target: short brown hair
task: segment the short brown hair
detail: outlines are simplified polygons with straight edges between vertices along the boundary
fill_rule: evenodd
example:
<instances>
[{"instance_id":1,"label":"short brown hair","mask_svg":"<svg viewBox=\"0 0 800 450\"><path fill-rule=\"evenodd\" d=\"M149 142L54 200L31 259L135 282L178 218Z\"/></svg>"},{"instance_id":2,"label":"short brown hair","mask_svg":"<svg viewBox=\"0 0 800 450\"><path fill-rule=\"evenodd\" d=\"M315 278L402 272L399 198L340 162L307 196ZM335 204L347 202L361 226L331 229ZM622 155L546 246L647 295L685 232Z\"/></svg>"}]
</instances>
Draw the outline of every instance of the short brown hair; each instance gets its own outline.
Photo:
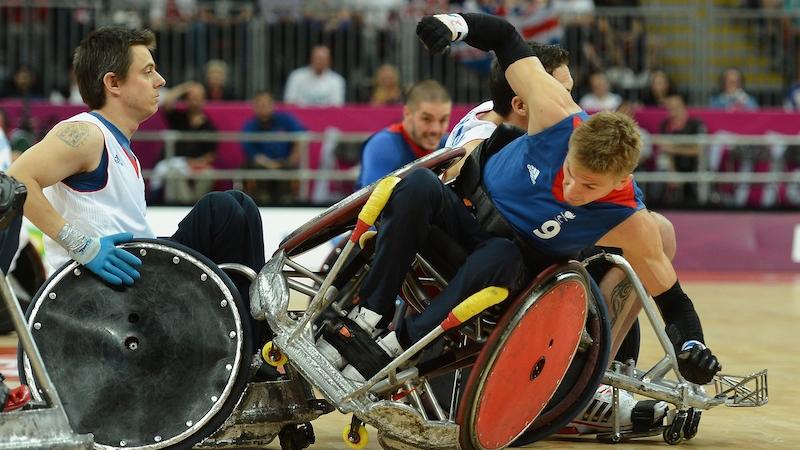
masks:
<instances>
[{"instance_id":1,"label":"short brown hair","mask_svg":"<svg viewBox=\"0 0 800 450\"><path fill-rule=\"evenodd\" d=\"M503 117L508 116L512 109L512 100L516 95L506 79L505 73L495 58L492 64L489 80L489 86L493 104L493 110ZM539 59L547 73L552 75L556 68L569 64L569 54L567 50L559 45L555 44L543 44L535 42L529 42L528 44L534 55Z\"/></svg>"},{"instance_id":2,"label":"short brown hair","mask_svg":"<svg viewBox=\"0 0 800 450\"><path fill-rule=\"evenodd\" d=\"M155 49L155 36L150 30L135 30L119 27L102 27L89 34L76 49L73 58L73 65L80 94L85 103L92 109L98 109L104 106L106 102L103 79L106 73L114 73L121 81L126 79L131 62L130 47L137 45L145 45L151 51Z\"/></svg>"},{"instance_id":3,"label":"short brown hair","mask_svg":"<svg viewBox=\"0 0 800 450\"><path fill-rule=\"evenodd\" d=\"M413 109L421 102L446 103L451 102L451 97L443 85L437 81L428 79L417 82L408 90L405 104Z\"/></svg>"},{"instance_id":4,"label":"short brown hair","mask_svg":"<svg viewBox=\"0 0 800 450\"><path fill-rule=\"evenodd\" d=\"M637 165L642 145L641 135L634 120L624 114L615 112L601 112L594 115L576 128L569 139L569 150L575 157L578 163L589 171L599 174L610 174L616 176L625 176L631 174Z\"/></svg>"}]
</instances>

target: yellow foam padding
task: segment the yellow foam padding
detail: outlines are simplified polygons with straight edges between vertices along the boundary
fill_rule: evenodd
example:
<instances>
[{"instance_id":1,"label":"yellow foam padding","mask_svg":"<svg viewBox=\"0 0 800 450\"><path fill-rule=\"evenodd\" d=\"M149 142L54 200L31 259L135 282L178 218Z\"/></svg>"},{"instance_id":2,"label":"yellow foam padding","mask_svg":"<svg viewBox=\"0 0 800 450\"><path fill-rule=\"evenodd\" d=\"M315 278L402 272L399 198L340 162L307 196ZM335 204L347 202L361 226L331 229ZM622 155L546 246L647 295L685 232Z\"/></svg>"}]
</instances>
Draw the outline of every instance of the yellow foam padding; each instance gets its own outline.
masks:
<instances>
[{"instance_id":1,"label":"yellow foam padding","mask_svg":"<svg viewBox=\"0 0 800 450\"><path fill-rule=\"evenodd\" d=\"M470 296L453 309L451 313L462 323L466 321L487 308L503 301L508 297L508 289L502 287L490 286Z\"/></svg>"},{"instance_id":2,"label":"yellow foam padding","mask_svg":"<svg viewBox=\"0 0 800 450\"><path fill-rule=\"evenodd\" d=\"M359 246L363 249L366 243L366 242L376 236L377 232L377 231L373 230L369 230L360 236L359 241Z\"/></svg>"},{"instance_id":3,"label":"yellow foam padding","mask_svg":"<svg viewBox=\"0 0 800 450\"><path fill-rule=\"evenodd\" d=\"M358 219L372 227L388 201L394 188L401 179L398 177L384 177L377 185L359 214Z\"/></svg>"}]
</instances>

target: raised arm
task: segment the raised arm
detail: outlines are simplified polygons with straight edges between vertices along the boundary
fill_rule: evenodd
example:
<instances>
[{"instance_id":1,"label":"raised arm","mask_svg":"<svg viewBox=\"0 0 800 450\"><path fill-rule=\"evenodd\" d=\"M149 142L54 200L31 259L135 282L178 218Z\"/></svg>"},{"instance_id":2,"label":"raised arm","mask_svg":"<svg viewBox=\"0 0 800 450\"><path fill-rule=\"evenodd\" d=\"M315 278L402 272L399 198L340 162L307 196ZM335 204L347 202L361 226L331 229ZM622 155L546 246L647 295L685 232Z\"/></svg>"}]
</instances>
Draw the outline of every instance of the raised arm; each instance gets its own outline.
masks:
<instances>
[{"instance_id":1,"label":"raised arm","mask_svg":"<svg viewBox=\"0 0 800 450\"><path fill-rule=\"evenodd\" d=\"M581 111L580 107L575 103L567 90L545 70L541 63L513 26L505 20L495 16L468 13L466 14L447 14L424 17L417 26L417 34L429 50L435 53L445 51L452 42L460 40L476 48L486 51L494 51L510 85L517 95L521 97L530 110L528 128L528 134L534 134L564 119L569 115Z\"/></svg>"}]
</instances>

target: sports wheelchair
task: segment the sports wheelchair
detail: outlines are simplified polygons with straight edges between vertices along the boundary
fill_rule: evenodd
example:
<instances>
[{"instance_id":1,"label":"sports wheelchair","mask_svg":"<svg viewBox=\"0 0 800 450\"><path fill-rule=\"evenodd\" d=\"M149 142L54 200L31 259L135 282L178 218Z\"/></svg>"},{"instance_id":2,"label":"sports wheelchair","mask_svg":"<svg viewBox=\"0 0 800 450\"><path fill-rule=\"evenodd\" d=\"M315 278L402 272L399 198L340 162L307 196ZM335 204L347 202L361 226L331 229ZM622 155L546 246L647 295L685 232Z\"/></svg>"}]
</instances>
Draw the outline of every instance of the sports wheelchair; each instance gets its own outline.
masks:
<instances>
[{"instance_id":1,"label":"sports wheelchair","mask_svg":"<svg viewBox=\"0 0 800 450\"><path fill-rule=\"evenodd\" d=\"M93 433L97 448L130 449L244 448L265 445L279 436L282 450L302 449L314 442L312 420L336 408L353 416L342 437L354 449L367 445L366 423L376 427L381 447L394 450L499 449L540 440L556 432L587 406L600 382L671 403L676 407L668 424L646 432L661 433L670 444L695 436L701 411L720 404L757 406L767 402L766 371L747 377L717 376L717 395L711 397L678 374L676 358L655 305L623 257L600 254L622 268L632 280L665 351L665 357L648 372L617 365L608 371L610 342L608 311L585 267L592 261L566 262L543 271L511 299L501 289L489 287L463 300L438 327L364 381L347 378L316 344L330 323L347 315L363 276L370 268L372 227L396 182L417 166L442 171L465 153L463 149L444 149L425 157L336 204L287 237L258 275L236 265L216 266L199 254L169 241L143 240L122 245L143 259L141 280L129 288L110 288L73 262L59 269L40 290L27 313L30 330L37 341L72 427L81 433ZM401 296L410 311L419 313L452 275L453 261L420 254L406 279ZM300 265L297 257L345 233L346 243L320 271ZM225 271L251 277L249 312ZM273 338L256 353L248 311L257 326L268 327ZM273 381L254 381L252 377L268 364L279 368L280 377ZM25 356L20 365L35 394L41 393ZM445 376L453 382L449 392L433 386L432 380ZM615 442L628 436L617 428L607 439ZM311 299L306 308L293 308L297 300ZM675 380L664 378L672 370ZM315 398L314 388L325 398Z\"/></svg>"}]
</instances>

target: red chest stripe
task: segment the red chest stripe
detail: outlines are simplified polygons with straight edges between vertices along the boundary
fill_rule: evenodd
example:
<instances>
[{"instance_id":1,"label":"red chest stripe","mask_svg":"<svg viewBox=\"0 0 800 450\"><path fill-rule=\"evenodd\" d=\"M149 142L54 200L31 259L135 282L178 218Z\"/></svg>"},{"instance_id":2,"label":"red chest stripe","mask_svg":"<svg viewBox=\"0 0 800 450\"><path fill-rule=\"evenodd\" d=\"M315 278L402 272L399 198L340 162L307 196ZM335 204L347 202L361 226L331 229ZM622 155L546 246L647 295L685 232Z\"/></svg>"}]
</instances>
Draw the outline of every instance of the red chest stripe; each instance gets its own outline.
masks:
<instances>
[{"instance_id":1,"label":"red chest stripe","mask_svg":"<svg viewBox=\"0 0 800 450\"><path fill-rule=\"evenodd\" d=\"M395 133L400 133L405 141L408 145L412 151L416 159L422 158L430 153L430 152L417 145L411 138L406 131L402 125L402 123L396 123L388 126L388 131Z\"/></svg>"}]
</instances>

